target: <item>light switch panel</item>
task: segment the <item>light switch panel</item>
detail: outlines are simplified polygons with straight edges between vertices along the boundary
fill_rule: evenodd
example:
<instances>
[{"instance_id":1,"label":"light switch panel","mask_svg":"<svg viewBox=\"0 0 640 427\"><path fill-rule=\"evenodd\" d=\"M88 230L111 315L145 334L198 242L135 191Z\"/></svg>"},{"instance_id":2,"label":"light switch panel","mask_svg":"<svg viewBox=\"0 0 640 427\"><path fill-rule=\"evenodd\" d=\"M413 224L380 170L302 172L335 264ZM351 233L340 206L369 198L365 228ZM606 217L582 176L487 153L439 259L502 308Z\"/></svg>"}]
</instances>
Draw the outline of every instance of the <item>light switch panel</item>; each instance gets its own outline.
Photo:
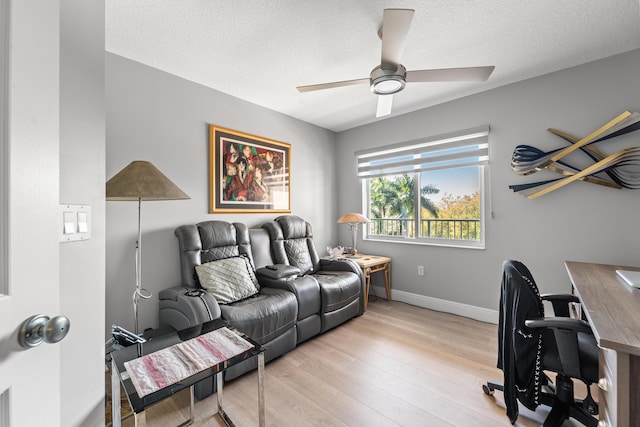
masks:
<instances>
[{"instance_id":1,"label":"light switch panel","mask_svg":"<svg viewBox=\"0 0 640 427\"><path fill-rule=\"evenodd\" d=\"M87 233L88 231L88 215L86 211L81 211L77 212L77 229L79 233Z\"/></svg>"},{"instance_id":2,"label":"light switch panel","mask_svg":"<svg viewBox=\"0 0 640 427\"><path fill-rule=\"evenodd\" d=\"M87 205L71 205L65 204L60 206L60 218L61 224L59 236L59 241L62 243L75 241L88 240L91 236L91 206Z\"/></svg>"},{"instance_id":3,"label":"light switch panel","mask_svg":"<svg viewBox=\"0 0 640 427\"><path fill-rule=\"evenodd\" d=\"M73 211L63 210L63 234L68 235L76 233L76 213Z\"/></svg>"}]
</instances>

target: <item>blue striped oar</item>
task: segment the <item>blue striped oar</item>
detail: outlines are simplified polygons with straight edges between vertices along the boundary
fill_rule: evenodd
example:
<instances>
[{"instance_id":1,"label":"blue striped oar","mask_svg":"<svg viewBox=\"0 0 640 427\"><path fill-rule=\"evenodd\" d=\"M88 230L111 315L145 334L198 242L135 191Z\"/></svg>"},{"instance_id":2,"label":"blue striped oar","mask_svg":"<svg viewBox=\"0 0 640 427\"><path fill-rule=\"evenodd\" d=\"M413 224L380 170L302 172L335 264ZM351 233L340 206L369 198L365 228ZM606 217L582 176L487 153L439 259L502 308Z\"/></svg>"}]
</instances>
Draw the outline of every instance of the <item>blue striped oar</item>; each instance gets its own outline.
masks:
<instances>
[{"instance_id":1,"label":"blue striped oar","mask_svg":"<svg viewBox=\"0 0 640 427\"><path fill-rule=\"evenodd\" d=\"M639 173L630 173L629 175L634 177L634 180L630 181L627 188L640 189L640 147L631 147L617 152L575 174L548 184L542 186L527 196L528 198L533 199L549 193L562 187L574 181L587 176L601 172L609 168L618 168L626 166L634 166L638 168Z\"/></svg>"},{"instance_id":2,"label":"blue striped oar","mask_svg":"<svg viewBox=\"0 0 640 427\"><path fill-rule=\"evenodd\" d=\"M521 146L516 147L512 156L512 168L522 175L528 175L544 169L553 163L559 161L566 156L576 150L581 148L610 133L621 129L627 126L627 122L620 124L626 119L633 115L630 111L626 111L621 114L584 138L564 148L555 150L545 153L540 151L539 153L533 153L529 150L523 150Z\"/></svg>"}]
</instances>

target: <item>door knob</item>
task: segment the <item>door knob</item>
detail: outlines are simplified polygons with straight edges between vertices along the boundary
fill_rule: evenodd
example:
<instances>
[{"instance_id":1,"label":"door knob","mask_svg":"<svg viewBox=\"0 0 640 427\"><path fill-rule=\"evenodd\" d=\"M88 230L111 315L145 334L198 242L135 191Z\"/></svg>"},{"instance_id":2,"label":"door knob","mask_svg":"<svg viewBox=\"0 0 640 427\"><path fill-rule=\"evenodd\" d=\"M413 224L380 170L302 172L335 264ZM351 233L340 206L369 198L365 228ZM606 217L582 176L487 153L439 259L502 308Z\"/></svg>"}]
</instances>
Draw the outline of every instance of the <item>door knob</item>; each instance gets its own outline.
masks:
<instances>
[{"instance_id":1,"label":"door knob","mask_svg":"<svg viewBox=\"0 0 640 427\"><path fill-rule=\"evenodd\" d=\"M56 343L62 340L68 333L70 326L70 322L68 318L64 316L57 316L52 318L44 315L34 315L25 320L22 325L19 332L18 337L19 342L22 347L29 348L37 346L43 342L48 343Z\"/></svg>"}]
</instances>

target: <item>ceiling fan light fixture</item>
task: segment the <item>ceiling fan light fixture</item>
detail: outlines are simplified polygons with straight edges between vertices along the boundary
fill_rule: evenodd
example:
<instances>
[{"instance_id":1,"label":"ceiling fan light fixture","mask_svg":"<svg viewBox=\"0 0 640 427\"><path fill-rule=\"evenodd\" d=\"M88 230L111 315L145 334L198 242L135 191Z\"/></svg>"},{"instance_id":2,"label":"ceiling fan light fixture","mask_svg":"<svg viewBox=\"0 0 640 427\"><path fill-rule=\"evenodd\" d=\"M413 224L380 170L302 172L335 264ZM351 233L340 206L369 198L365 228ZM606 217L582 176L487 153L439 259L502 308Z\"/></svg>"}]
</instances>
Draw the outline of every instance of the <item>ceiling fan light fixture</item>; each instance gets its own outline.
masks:
<instances>
[{"instance_id":1,"label":"ceiling fan light fixture","mask_svg":"<svg viewBox=\"0 0 640 427\"><path fill-rule=\"evenodd\" d=\"M390 95L402 91L406 85L406 68L399 64L397 70L388 70L384 69L379 66L372 71L370 77L370 89L374 94L381 95Z\"/></svg>"},{"instance_id":2,"label":"ceiling fan light fixture","mask_svg":"<svg viewBox=\"0 0 640 427\"><path fill-rule=\"evenodd\" d=\"M372 89L374 93L379 94L392 94L396 93L401 90L406 85L401 81L393 78L389 78L375 83L374 84Z\"/></svg>"}]
</instances>

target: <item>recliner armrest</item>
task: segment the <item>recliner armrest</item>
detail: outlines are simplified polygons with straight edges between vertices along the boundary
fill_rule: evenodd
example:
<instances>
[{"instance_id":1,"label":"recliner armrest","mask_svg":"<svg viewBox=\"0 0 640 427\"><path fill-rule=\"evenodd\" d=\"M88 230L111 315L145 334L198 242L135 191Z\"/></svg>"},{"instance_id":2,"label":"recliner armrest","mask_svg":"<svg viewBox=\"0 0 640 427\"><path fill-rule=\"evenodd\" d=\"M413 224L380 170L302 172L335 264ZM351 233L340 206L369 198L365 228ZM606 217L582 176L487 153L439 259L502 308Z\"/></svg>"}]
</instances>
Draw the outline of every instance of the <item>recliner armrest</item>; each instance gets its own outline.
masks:
<instances>
[{"instance_id":1,"label":"recliner armrest","mask_svg":"<svg viewBox=\"0 0 640 427\"><path fill-rule=\"evenodd\" d=\"M355 261L344 258L338 258L334 260L325 258L320 258L318 265L318 271L313 273L322 273L322 271L336 271L341 272L341 271L354 273L358 276L360 283L361 295L358 315L364 314L364 302L366 298L368 298L365 285L365 279L363 271Z\"/></svg>"},{"instance_id":2,"label":"recliner armrest","mask_svg":"<svg viewBox=\"0 0 640 427\"><path fill-rule=\"evenodd\" d=\"M159 318L161 326L170 326L175 329L179 330L219 318L221 315L221 311L217 302L213 296L202 289L189 288L182 286L178 286L162 290L158 293L159 303Z\"/></svg>"},{"instance_id":3,"label":"recliner armrest","mask_svg":"<svg viewBox=\"0 0 640 427\"><path fill-rule=\"evenodd\" d=\"M256 275L258 279L265 278L275 280L289 280L294 278L298 276L302 271L297 267L285 264L273 264L260 268L256 270Z\"/></svg>"},{"instance_id":4,"label":"recliner armrest","mask_svg":"<svg viewBox=\"0 0 640 427\"><path fill-rule=\"evenodd\" d=\"M338 258L334 260L323 258L321 258L319 264L320 270L333 271L347 271L355 273L361 275L362 271L358 265L354 262L346 258Z\"/></svg>"}]
</instances>

